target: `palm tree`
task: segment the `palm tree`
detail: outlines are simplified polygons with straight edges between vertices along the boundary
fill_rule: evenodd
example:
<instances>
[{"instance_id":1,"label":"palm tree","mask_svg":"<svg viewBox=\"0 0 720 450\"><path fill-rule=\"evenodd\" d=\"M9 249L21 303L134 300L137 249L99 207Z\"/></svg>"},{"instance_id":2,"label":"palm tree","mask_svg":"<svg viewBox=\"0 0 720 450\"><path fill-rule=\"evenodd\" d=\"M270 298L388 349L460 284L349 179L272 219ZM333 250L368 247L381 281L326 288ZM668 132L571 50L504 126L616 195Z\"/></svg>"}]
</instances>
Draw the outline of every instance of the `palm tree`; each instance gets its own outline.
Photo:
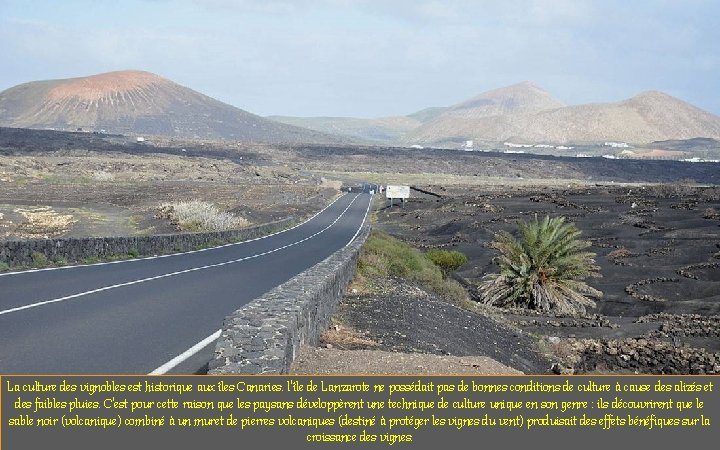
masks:
<instances>
[{"instance_id":1,"label":"palm tree","mask_svg":"<svg viewBox=\"0 0 720 450\"><path fill-rule=\"evenodd\" d=\"M490 274L484 277L480 285L481 300L485 303L500 306L518 306L548 312L552 311L562 314L584 313L586 307L594 307L595 303L590 297L600 298L603 293L588 285L583 280L589 277L600 277L599 268L595 263L595 254L583 251L592 244L578 239L581 233L574 224L565 222L565 217L551 218L547 216L541 222L536 218L532 222L518 224L520 240L504 230L496 234L492 247L500 251L500 255L496 260L500 267L500 273Z\"/></svg>"}]
</instances>

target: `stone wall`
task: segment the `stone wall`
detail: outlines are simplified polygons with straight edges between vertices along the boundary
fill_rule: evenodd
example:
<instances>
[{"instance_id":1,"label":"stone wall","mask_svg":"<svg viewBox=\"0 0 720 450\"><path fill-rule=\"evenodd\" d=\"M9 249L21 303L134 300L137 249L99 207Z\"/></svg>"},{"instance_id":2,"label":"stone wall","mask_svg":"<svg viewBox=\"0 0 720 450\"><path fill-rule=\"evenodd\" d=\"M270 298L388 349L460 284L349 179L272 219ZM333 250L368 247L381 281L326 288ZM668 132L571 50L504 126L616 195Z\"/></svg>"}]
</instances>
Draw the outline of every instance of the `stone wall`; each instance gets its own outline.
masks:
<instances>
[{"instance_id":1,"label":"stone wall","mask_svg":"<svg viewBox=\"0 0 720 450\"><path fill-rule=\"evenodd\" d=\"M283 220L244 229L216 232L194 233L184 233L144 236L106 237L70 238L6 241L0 241L0 262L11 266L33 265L33 253L43 254L50 261L62 260L69 263L74 263L86 258L96 258L103 259L113 256L130 254L148 256L183 251L187 251L211 245L241 241L263 236L291 226L294 221L293 217Z\"/></svg>"},{"instance_id":2,"label":"stone wall","mask_svg":"<svg viewBox=\"0 0 720 450\"><path fill-rule=\"evenodd\" d=\"M321 262L236 311L225 319L221 336L216 344L215 355L209 366L209 374L232 374L287 373L301 344L317 345L321 332L327 329L332 314L354 274L360 250L370 231L367 223L352 243Z\"/></svg>"}]
</instances>

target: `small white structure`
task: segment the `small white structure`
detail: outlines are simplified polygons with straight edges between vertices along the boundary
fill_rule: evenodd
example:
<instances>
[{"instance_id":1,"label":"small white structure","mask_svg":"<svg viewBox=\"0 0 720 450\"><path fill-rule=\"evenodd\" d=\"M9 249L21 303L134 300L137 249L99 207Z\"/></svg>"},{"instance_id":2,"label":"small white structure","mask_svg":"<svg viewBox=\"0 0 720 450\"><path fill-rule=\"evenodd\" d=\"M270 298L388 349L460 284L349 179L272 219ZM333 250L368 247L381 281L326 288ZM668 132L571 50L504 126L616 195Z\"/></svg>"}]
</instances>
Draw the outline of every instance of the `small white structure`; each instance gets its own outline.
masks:
<instances>
[{"instance_id":1,"label":"small white structure","mask_svg":"<svg viewBox=\"0 0 720 450\"><path fill-rule=\"evenodd\" d=\"M136 142L140 143L145 142L145 138L143 137L137 137L136 140Z\"/></svg>"},{"instance_id":2,"label":"small white structure","mask_svg":"<svg viewBox=\"0 0 720 450\"><path fill-rule=\"evenodd\" d=\"M720 160L707 159L703 159L698 157L692 157L694 158L684 159L680 160L684 162L697 163L716 163L720 162Z\"/></svg>"},{"instance_id":3,"label":"small white structure","mask_svg":"<svg viewBox=\"0 0 720 450\"><path fill-rule=\"evenodd\" d=\"M629 146L627 143L623 142L606 142L605 141L604 146L615 148L629 148Z\"/></svg>"},{"instance_id":4,"label":"small white structure","mask_svg":"<svg viewBox=\"0 0 720 450\"><path fill-rule=\"evenodd\" d=\"M531 144L517 144L509 142L504 142L503 145L513 148L530 148L534 146Z\"/></svg>"},{"instance_id":5,"label":"small white structure","mask_svg":"<svg viewBox=\"0 0 720 450\"><path fill-rule=\"evenodd\" d=\"M424 147L420 145L416 144L412 145L411 144L411 148L416 149L424 149Z\"/></svg>"},{"instance_id":6,"label":"small white structure","mask_svg":"<svg viewBox=\"0 0 720 450\"><path fill-rule=\"evenodd\" d=\"M557 146L556 148L559 150L571 150L575 148L576 147L570 146Z\"/></svg>"}]
</instances>

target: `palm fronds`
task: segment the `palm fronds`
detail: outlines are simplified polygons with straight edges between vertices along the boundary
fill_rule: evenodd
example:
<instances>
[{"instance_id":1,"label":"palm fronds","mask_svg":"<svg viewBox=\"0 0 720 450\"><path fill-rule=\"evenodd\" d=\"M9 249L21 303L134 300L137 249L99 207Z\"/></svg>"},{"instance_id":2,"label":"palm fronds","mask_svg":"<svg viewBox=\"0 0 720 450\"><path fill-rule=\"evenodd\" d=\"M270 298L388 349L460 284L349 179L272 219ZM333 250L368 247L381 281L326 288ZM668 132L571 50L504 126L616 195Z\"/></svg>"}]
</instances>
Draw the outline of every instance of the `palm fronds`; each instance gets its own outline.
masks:
<instances>
[{"instance_id":1,"label":"palm fronds","mask_svg":"<svg viewBox=\"0 0 720 450\"><path fill-rule=\"evenodd\" d=\"M595 254L584 250L590 246L590 242L579 239L581 233L574 224L565 222L565 217L546 218L519 224L519 240L505 230L496 234L492 246L501 253L496 260L500 268L500 272L485 276L480 285L482 302L499 306L516 306L543 311L551 311L563 314L584 313L587 307L594 307L595 303L590 297L598 298L602 296L601 292L582 281L589 277L599 277L599 268L595 263Z\"/></svg>"}]
</instances>

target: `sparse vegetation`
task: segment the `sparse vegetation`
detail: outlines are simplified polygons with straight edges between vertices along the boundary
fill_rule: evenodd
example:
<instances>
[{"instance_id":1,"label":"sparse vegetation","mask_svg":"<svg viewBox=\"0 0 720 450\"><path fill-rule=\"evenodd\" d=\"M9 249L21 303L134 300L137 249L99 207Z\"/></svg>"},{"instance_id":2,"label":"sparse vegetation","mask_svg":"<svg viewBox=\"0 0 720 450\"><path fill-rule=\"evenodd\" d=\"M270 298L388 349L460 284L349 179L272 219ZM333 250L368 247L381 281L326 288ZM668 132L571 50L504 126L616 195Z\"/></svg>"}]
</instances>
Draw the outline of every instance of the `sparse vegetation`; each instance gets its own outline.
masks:
<instances>
[{"instance_id":1,"label":"sparse vegetation","mask_svg":"<svg viewBox=\"0 0 720 450\"><path fill-rule=\"evenodd\" d=\"M176 226L179 231L192 231L196 232L205 231L222 231L240 228L248 226L249 222L245 219L234 215L228 212L222 211L216 206L211 203L198 200L189 200L162 204L159 209L158 217L169 220Z\"/></svg>"},{"instance_id":2,"label":"sparse vegetation","mask_svg":"<svg viewBox=\"0 0 720 450\"><path fill-rule=\"evenodd\" d=\"M114 174L104 171L100 170L102 171L96 171L92 173L92 179L96 181L107 182L116 180Z\"/></svg>"},{"instance_id":3,"label":"sparse vegetation","mask_svg":"<svg viewBox=\"0 0 720 450\"><path fill-rule=\"evenodd\" d=\"M26 209L20 208L15 209L15 212L23 216L26 221L19 223L15 231L16 235L24 239L45 239L59 236L69 231L73 224L77 222L72 215L60 214L48 206L43 206Z\"/></svg>"},{"instance_id":4,"label":"sparse vegetation","mask_svg":"<svg viewBox=\"0 0 720 450\"><path fill-rule=\"evenodd\" d=\"M83 258L78 262L81 264L86 265L95 264L103 261L102 260L102 259L96 256L91 256Z\"/></svg>"},{"instance_id":5,"label":"sparse vegetation","mask_svg":"<svg viewBox=\"0 0 720 450\"><path fill-rule=\"evenodd\" d=\"M64 266L68 265L67 259L60 257L53 259L53 265L58 266Z\"/></svg>"},{"instance_id":6,"label":"sparse vegetation","mask_svg":"<svg viewBox=\"0 0 720 450\"><path fill-rule=\"evenodd\" d=\"M31 252L32 266L38 268L47 266L49 263L49 261L46 255L42 253L35 251Z\"/></svg>"},{"instance_id":7,"label":"sparse vegetation","mask_svg":"<svg viewBox=\"0 0 720 450\"><path fill-rule=\"evenodd\" d=\"M624 247L623 247L616 249L608 253L607 257L613 259L621 258L625 258L630 256L633 254L629 250Z\"/></svg>"},{"instance_id":8,"label":"sparse vegetation","mask_svg":"<svg viewBox=\"0 0 720 450\"><path fill-rule=\"evenodd\" d=\"M596 306L591 297L599 298L603 294L583 281L587 278L600 276L594 260L595 254L584 251L591 243L578 239L581 233L574 224L565 222L565 217L546 217L542 220L536 219L528 223L519 223L520 240L504 230L496 234L492 246L500 252L500 256L496 260L500 267L500 272L487 275L480 284L481 299L486 303L501 306L518 306L543 311L551 311L563 314L584 313L586 308Z\"/></svg>"},{"instance_id":9,"label":"sparse vegetation","mask_svg":"<svg viewBox=\"0 0 720 450\"><path fill-rule=\"evenodd\" d=\"M710 207L711 208L706 208L703 213L703 217L707 219L720 219L720 210Z\"/></svg>"},{"instance_id":10,"label":"sparse vegetation","mask_svg":"<svg viewBox=\"0 0 720 450\"><path fill-rule=\"evenodd\" d=\"M464 288L455 280L445 278L440 267L433 263L427 255L405 243L385 233L378 231L372 231L363 247L358 263L358 268L354 287L364 290L371 290L372 279L379 277L396 277L408 279L417 283L451 303L461 306L468 301L468 295Z\"/></svg>"}]
</instances>

